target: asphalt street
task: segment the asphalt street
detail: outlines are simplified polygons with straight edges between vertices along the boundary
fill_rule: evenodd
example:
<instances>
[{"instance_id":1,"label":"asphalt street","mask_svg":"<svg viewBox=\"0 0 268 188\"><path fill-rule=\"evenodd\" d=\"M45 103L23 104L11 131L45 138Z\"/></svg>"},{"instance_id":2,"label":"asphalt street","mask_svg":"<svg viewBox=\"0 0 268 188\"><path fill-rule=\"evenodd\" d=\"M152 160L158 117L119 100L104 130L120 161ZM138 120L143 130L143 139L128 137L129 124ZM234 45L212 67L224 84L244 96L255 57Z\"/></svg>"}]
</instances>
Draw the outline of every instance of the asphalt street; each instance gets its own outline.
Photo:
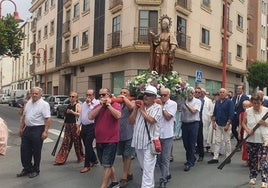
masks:
<instances>
[{"instance_id":1,"label":"asphalt street","mask_svg":"<svg viewBox=\"0 0 268 188\"><path fill-rule=\"evenodd\" d=\"M27 177L17 178L16 174L20 172L22 168L20 161L20 139L17 135L19 120L18 109L16 108L5 105L0 105L0 116L7 121L10 130L8 143L9 147L6 156L0 156L0 188L16 188L20 187L27 188L74 188L79 187L96 188L100 187L102 175L102 167L99 165L91 169L88 173L82 174L78 171L83 167L83 163L78 163L73 148L70 154L66 164L61 166L53 166L54 158L51 153L57 139L62 123L62 119L52 118L53 119L51 128L49 132L49 137L43 145L41 167L40 175L35 178L31 179ZM185 153L182 142L183 141L179 140L174 142L174 162L171 163L171 172L172 178L167 185L168 188L254 188L260 188L260 175L257 180L258 184L254 186L248 185L248 168L243 166L243 162L241 160L241 152L236 153L232 160L231 164L226 165L222 170L217 169L218 164L208 165L207 161L213 157L210 153L206 153L205 156L204 161L196 163L196 165L188 172L183 171L185 159ZM140 187L141 177L142 173L139 166L137 159L132 160L132 168L134 177L133 181L129 182L127 188L136 188ZM117 176L119 180L122 173L122 166L121 157L117 156L115 163L116 176ZM156 167L155 174L155 187L158 187L160 174L158 166ZM223 161L223 157L221 157L219 161ZM234 140L231 141L235 144Z\"/></svg>"}]
</instances>

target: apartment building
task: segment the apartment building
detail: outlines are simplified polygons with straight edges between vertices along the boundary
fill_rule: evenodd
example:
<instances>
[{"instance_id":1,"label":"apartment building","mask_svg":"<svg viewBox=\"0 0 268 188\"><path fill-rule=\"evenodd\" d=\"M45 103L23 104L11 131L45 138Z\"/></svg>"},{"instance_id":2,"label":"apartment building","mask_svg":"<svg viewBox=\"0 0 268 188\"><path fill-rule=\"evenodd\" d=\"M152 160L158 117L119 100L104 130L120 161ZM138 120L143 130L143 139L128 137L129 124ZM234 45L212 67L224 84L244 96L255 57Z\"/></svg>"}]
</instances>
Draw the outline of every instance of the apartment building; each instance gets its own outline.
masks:
<instances>
[{"instance_id":1,"label":"apartment building","mask_svg":"<svg viewBox=\"0 0 268 188\"><path fill-rule=\"evenodd\" d=\"M172 21L171 31L175 33L179 44L175 54L174 70L180 73L191 85L195 86L195 72L199 69L203 74L201 86L214 93L221 87L222 80L223 50L225 44L228 51L227 55L226 88L233 91L236 85L245 82L247 54L247 10L248 4L246 0L227 0L227 33L226 37L227 43L223 43L224 33L223 23L225 0L213 1L207 0L87 0L32 0L32 6L29 10L33 13L31 51L33 62L30 69L35 76L33 80L36 84L46 89L49 94L65 94L74 89L80 93L84 93L87 88L93 88L97 90L102 87L111 88L112 92L117 94L130 78L149 68L149 51L150 47L148 33L151 28L156 32L160 32L159 19L162 15L168 15ZM37 52L41 55L39 59L34 58ZM182 32L177 32L179 27ZM44 59L45 51L47 58Z\"/></svg>"}]
</instances>

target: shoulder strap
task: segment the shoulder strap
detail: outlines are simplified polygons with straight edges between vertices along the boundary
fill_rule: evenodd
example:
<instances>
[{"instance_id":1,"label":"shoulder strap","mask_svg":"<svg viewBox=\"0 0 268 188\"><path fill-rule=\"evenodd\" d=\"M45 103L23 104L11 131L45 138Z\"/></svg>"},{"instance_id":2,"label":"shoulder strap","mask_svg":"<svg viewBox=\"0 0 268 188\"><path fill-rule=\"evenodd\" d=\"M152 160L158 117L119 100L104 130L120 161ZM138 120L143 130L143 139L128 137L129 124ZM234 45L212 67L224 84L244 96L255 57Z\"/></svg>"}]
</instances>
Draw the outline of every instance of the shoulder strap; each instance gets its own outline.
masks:
<instances>
[{"instance_id":1,"label":"shoulder strap","mask_svg":"<svg viewBox=\"0 0 268 188\"><path fill-rule=\"evenodd\" d=\"M151 141L151 137L149 131L146 119L144 118L145 125L148 136L150 142Z\"/></svg>"}]
</instances>

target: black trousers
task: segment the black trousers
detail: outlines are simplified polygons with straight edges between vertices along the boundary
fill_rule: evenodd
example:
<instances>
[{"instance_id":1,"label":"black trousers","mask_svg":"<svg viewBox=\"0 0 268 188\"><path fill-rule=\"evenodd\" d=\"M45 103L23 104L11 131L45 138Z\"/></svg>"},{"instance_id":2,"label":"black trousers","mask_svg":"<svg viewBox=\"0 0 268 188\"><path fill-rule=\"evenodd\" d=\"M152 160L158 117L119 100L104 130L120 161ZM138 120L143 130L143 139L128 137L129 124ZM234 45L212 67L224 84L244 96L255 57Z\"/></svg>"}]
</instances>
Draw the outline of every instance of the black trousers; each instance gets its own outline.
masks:
<instances>
[{"instance_id":1,"label":"black trousers","mask_svg":"<svg viewBox=\"0 0 268 188\"><path fill-rule=\"evenodd\" d=\"M92 145L93 141L95 137L94 128L94 124L91 124L87 125L82 125L82 129L80 135L83 141L85 149L85 158L84 167L90 167L90 162L94 162L97 161L97 158Z\"/></svg>"},{"instance_id":2,"label":"black trousers","mask_svg":"<svg viewBox=\"0 0 268 188\"><path fill-rule=\"evenodd\" d=\"M197 139L197 152L199 155L199 157L204 157L204 146L203 131L203 122L201 121L200 120L199 125Z\"/></svg>"},{"instance_id":3,"label":"black trousers","mask_svg":"<svg viewBox=\"0 0 268 188\"><path fill-rule=\"evenodd\" d=\"M21 155L21 162L23 167L25 171L30 173L33 172L40 172L41 151L42 149L43 143L42 134L44 130L45 126L43 125L41 126L36 126L30 127L26 126L25 130L23 132L21 139L21 145L20 149ZM32 161L32 157L33 159L33 164Z\"/></svg>"}]
</instances>

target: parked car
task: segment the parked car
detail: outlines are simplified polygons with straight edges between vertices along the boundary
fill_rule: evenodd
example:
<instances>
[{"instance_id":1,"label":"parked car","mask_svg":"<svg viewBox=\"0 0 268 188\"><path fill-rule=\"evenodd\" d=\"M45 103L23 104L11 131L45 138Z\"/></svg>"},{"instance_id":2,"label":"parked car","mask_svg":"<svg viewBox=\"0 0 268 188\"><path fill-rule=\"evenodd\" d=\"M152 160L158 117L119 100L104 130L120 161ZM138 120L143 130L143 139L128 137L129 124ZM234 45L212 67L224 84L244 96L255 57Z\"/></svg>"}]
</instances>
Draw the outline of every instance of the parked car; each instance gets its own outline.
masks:
<instances>
[{"instance_id":1,"label":"parked car","mask_svg":"<svg viewBox=\"0 0 268 188\"><path fill-rule=\"evenodd\" d=\"M56 116L59 118L64 118L67 107L70 103L70 102L69 98L68 98L64 100L63 104L59 105L58 106L56 110ZM81 104L83 103L85 99L83 98L79 98L79 101L77 101Z\"/></svg>"},{"instance_id":2,"label":"parked car","mask_svg":"<svg viewBox=\"0 0 268 188\"><path fill-rule=\"evenodd\" d=\"M0 94L0 103L3 104L5 103L6 104L9 102L10 98L10 96L6 94Z\"/></svg>"},{"instance_id":3,"label":"parked car","mask_svg":"<svg viewBox=\"0 0 268 188\"><path fill-rule=\"evenodd\" d=\"M56 114L56 110L59 105L62 104L63 104L64 100L68 98L68 96L66 95L54 95L47 97L46 101L49 103L51 112L51 115L55 115Z\"/></svg>"},{"instance_id":4,"label":"parked car","mask_svg":"<svg viewBox=\"0 0 268 188\"><path fill-rule=\"evenodd\" d=\"M52 95L48 94L42 94L42 99L45 100L50 96Z\"/></svg>"},{"instance_id":5,"label":"parked car","mask_svg":"<svg viewBox=\"0 0 268 188\"><path fill-rule=\"evenodd\" d=\"M23 97L14 97L16 98L12 97L14 98L11 97L8 102L9 106L17 107L21 107L20 105L21 103L23 107L23 102L25 98Z\"/></svg>"}]
</instances>

